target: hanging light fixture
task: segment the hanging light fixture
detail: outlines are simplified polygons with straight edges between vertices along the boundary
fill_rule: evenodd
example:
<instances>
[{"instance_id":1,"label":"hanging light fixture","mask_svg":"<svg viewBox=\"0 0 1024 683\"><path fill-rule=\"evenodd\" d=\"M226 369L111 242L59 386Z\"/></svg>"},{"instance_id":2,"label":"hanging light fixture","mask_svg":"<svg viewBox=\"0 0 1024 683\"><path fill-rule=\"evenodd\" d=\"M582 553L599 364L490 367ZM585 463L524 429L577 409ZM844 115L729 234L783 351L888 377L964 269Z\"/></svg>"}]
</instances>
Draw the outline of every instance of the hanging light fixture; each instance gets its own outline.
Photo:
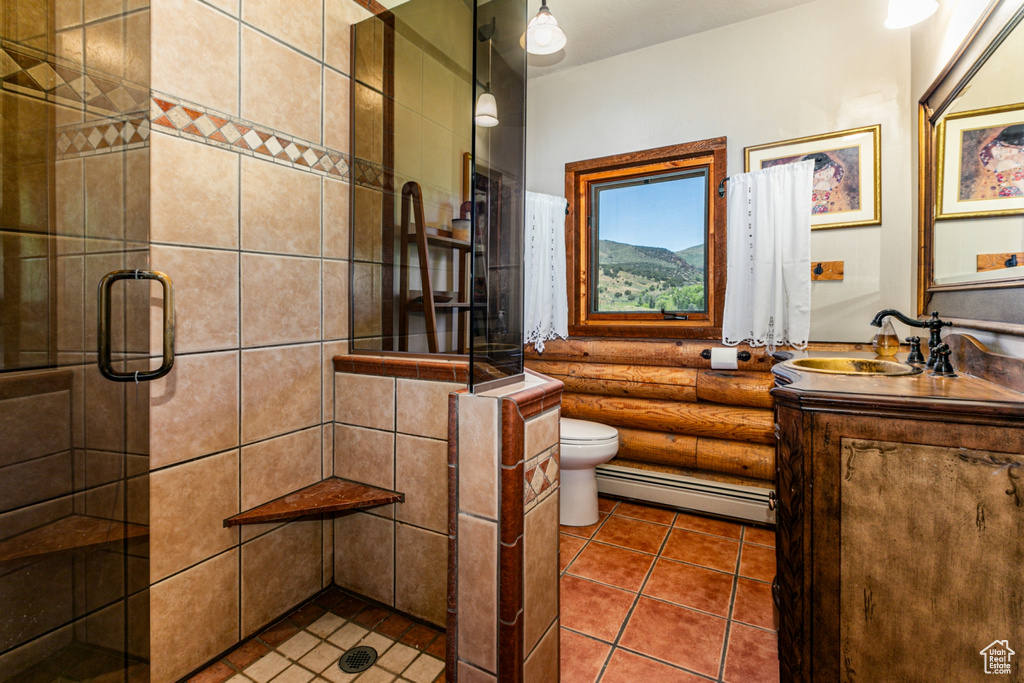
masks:
<instances>
[{"instance_id":1,"label":"hanging light fixture","mask_svg":"<svg viewBox=\"0 0 1024 683\"><path fill-rule=\"evenodd\" d=\"M476 105L475 114L475 125L483 127L493 127L498 125L499 121L497 113L497 105L496 100L493 94L489 92L489 83L485 88L484 92L479 95Z\"/></svg>"},{"instance_id":2,"label":"hanging light fixture","mask_svg":"<svg viewBox=\"0 0 1024 683\"><path fill-rule=\"evenodd\" d=\"M529 22L526 33L526 48L528 53L538 55L552 54L564 48L567 38L548 8L545 0L541 0L541 6L536 16Z\"/></svg>"},{"instance_id":3,"label":"hanging light fixture","mask_svg":"<svg viewBox=\"0 0 1024 683\"><path fill-rule=\"evenodd\" d=\"M938 8L938 0L889 0L888 11L885 27L891 29L899 29L908 27L918 23L930 17Z\"/></svg>"},{"instance_id":4,"label":"hanging light fixture","mask_svg":"<svg viewBox=\"0 0 1024 683\"><path fill-rule=\"evenodd\" d=\"M486 127L493 127L499 124L496 99L490 91L490 80L485 86L477 80L477 84L483 87L483 91L479 96L476 103L474 119L477 126ZM496 28L496 21L492 18L491 24L483 26L478 29L478 40L486 40L488 44L488 60L487 65L489 78L491 64L493 41Z\"/></svg>"}]
</instances>

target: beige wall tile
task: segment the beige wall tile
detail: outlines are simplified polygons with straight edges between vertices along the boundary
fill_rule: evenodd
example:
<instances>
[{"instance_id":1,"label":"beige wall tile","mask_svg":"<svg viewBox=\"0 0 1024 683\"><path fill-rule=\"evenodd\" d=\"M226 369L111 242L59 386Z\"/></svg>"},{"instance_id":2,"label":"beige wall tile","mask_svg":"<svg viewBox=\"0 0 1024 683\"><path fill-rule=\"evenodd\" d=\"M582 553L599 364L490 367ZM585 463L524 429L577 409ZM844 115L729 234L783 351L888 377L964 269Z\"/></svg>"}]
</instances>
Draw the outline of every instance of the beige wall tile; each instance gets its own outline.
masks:
<instances>
[{"instance_id":1,"label":"beige wall tile","mask_svg":"<svg viewBox=\"0 0 1024 683\"><path fill-rule=\"evenodd\" d=\"M334 550L334 519L328 516L320 521L322 538L321 555L321 588L326 588L333 584L334 580L333 572Z\"/></svg>"},{"instance_id":2,"label":"beige wall tile","mask_svg":"<svg viewBox=\"0 0 1024 683\"><path fill-rule=\"evenodd\" d=\"M334 423L328 423L321 426L321 437L322 475L325 479L334 475Z\"/></svg>"},{"instance_id":3,"label":"beige wall tile","mask_svg":"<svg viewBox=\"0 0 1024 683\"><path fill-rule=\"evenodd\" d=\"M321 450L322 446L320 429L315 427L244 447L241 452L241 509L244 511L320 481L322 466Z\"/></svg>"},{"instance_id":4,"label":"beige wall tile","mask_svg":"<svg viewBox=\"0 0 1024 683\"><path fill-rule=\"evenodd\" d=\"M121 13L122 9L122 2L119 0L91 0L83 3L83 11L84 21L89 22L94 21L117 14Z\"/></svg>"},{"instance_id":5,"label":"beige wall tile","mask_svg":"<svg viewBox=\"0 0 1024 683\"><path fill-rule=\"evenodd\" d=\"M335 582L340 586L389 605L394 605L394 523L389 520L358 512L337 517L335 521Z\"/></svg>"},{"instance_id":6,"label":"beige wall tile","mask_svg":"<svg viewBox=\"0 0 1024 683\"><path fill-rule=\"evenodd\" d=\"M323 257L328 258L349 259L349 244L350 198L351 188L349 183L327 179L323 180Z\"/></svg>"},{"instance_id":7,"label":"beige wall tile","mask_svg":"<svg viewBox=\"0 0 1024 683\"><path fill-rule=\"evenodd\" d=\"M351 84L348 77L329 69L324 69L324 146L344 152L348 152L350 148L350 100Z\"/></svg>"},{"instance_id":8,"label":"beige wall tile","mask_svg":"<svg viewBox=\"0 0 1024 683\"><path fill-rule=\"evenodd\" d=\"M238 528L224 528L223 520L238 513L238 450L231 451L162 469L150 475L150 542L151 548L150 571L151 580L155 582L192 565L199 563L238 543Z\"/></svg>"},{"instance_id":9,"label":"beige wall tile","mask_svg":"<svg viewBox=\"0 0 1024 683\"><path fill-rule=\"evenodd\" d=\"M395 608L426 620L444 628L447 609L447 536L399 523L395 529L396 547L395 569L396 573Z\"/></svg>"},{"instance_id":10,"label":"beige wall tile","mask_svg":"<svg viewBox=\"0 0 1024 683\"><path fill-rule=\"evenodd\" d=\"M241 162L241 249L249 251L263 251L295 255L320 256L320 231L321 215L320 178L310 173L293 169L271 162L243 156Z\"/></svg>"},{"instance_id":11,"label":"beige wall tile","mask_svg":"<svg viewBox=\"0 0 1024 683\"><path fill-rule=\"evenodd\" d=\"M228 114L239 114L238 90L239 66L238 21L194 0L161 0L152 7L152 88Z\"/></svg>"},{"instance_id":12,"label":"beige wall tile","mask_svg":"<svg viewBox=\"0 0 1024 683\"><path fill-rule=\"evenodd\" d=\"M205 0L210 4L236 17L239 15L239 0Z\"/></svg>"},{"instance_id":13,"label":"beige wall tile","mask_svg":"<svg viewBox=\"0 0 1024 683\"><path fill-rule=\"evenodd\" d=\"M348 337L349 315L349 264L344 261L324 260L322 264L323 270L323 339L343 339Z\"/></svg>"},{"instance_id":14,"label":"beige wall tile","mask_svg":"<svg viewBox=\"0 0 1024 683\"><path fill-rule=\"evenodd\" d=\"M49 393L36 394L0 401L0 432L4 437L0 442L0 467L48 454L65 451L71 448L71 396L67 390Z\"/></svg>"},{"instance_id":15,"label":"beige wall tile","mask_svg":"<svg viewBox=\"0 0 1024 683\"><path fill-rule=\"evenodd\" d=\"M69 495L73 491L72 468L72 455L69 451L36 459L24 461L11 465L0 470L0 511L5 511L39 502L46 499Z\"/></svg>"},{"instance_id":16,"label":"beige wall tile","mask_svg":"<svg viewBox=\"0 0 1024 683\"><path fill-rule=\"evenodd\" d=\"M54 202L57 234L64 235L82 236L84 232L83 174L83 159L70 159L56 162L54 166L55 189Z\"/></svg>"},{"instance_id":17,"label":"beige wall tile","mask_svg":"<svg viewBox=\"0 0 1024 683\"><path fill-rule=\"evenodd\" d=\"M383 87L383 35L384 25L381 19L373 19L369 21L362 21L356 24L353 38L355 42L354 57L354 63L351 68L353 77L381 91Z\"/></svg>"},{"instance_id":18,"label":"beige wall tile","mask_svg":"<svg viewBox=\"0 0 1024 683\"><path fill-rule=\"evenodd\" d=\"M396 431L404 433L446 440L448 433L448 394L466 387L462 384L408 379L396 379Z\"/></svg>"},{"instance_id":19,"label":"beige wall tile","mask_svg":"<svg viewBox=\"0 0 1024 683\"><path fill-rule=\"evenodd\" d=\"M105 154L85 158L84 163L85 189L85 233L87 237L117 240L124 239L124 201L123 156L119 154Z\"/></svg>"},{"instance_id":20,"label":"beige wall tile","mask_svg":"<svg viewBox=\"0 0 1024 683\"><path fill-rule=\"evenodd\" d=\"M241 597L242 611L241 634L243 638L265 626L317 592L321 585L321 521L316 519L293 522L243 545L241 549L242 557Z\"/></svg>"},{"instance_id":21,"label":"beige wall tile","mask_svg":"<svg viewBox=\"0 0 1024 683\"><path fill-rule=\"evenodd\" d=\"M423 120L421 115L399 104L395 109L395 169L397 174L407 178L422 181L421 169L422 165L423 141ZM432 158L429 163L433 162Z\"/></svg>"},{"instance_id":22,"label":"beige wall tile","mask_svg":"<svg viewBox=\"0 0 1024 683\"><path fill-rule=\"evenodd\" d=\"M151 78L150 62L151 42L150 26L151 22L151 14L149 9L126 16L125 67L125 78L135 83L145 84L150 82Z\"/></svg>"},{"instance_id":23,"label":"beige wall tile","mask_svg":"<svg viewBox=\"0 0 1024 683\"><path fill-rule=\"evenodd\" d=\"M459 395L458 439L459 487L459 505L460 510L497 520L497 490L499 454L498 435L498 399L468 395Z\"/></svg>"},{"instance_id":24,"label":"beige wall tile","mask_svg":"<svg viewBox=\"0 0 1024 683\"><path fill-rule=\"evenodd\" d=\"M498 622L497 603L498 597L497 574L498 543L497 524L466 515L459 514L458 571L458 649L460 658L490 671L495 671L497 666L497 626Z\"/></svg>"},{"instance_id":25,"label":"beige wall tile","mask_svg":"<svg viewBox=\"0 0 1024 683\"><path fill-rule=\"evenodd\" d=\"M559 420L560 414L559 408L555 408L526 421L524 429L525 433L524 438L525 442L524 457L528 460L554 445L559 444L560 434Z\"/></svg>"},{"instance_id":26,"label":"beige wall tile","mask_svg":"<svg viewBox=\"0 0 1024 683\"><path fill-rule=\"evenodd\" d=\"M154 245L150 249L152 268L168 275L174 284L174 293L176 324L176 353L217 350L237 347L239 336L239 276L238 253L220 250L184 248ZM153 354L160 354L162 346L163 303L158 294L152 300L150 340Z\"/></svg>"},{"instance_id":27,"label":"beige wall tile","mask_svg":"<svg viewBox=\"0 0 1024 683\"><path fill-rule=\"evenodd\" d=\"M125 152L125 173L128 180L125 190L125 239L137 243L140 248L148 245L150 233L150 152L148 147L129 150Z\"/></svg>"},{"instance_id":28,"label":"beige wall tile","mask_svg":"<svg viewBox=\"0 0 1024 683\"><path fill-rule=\"evenodd\" d=\"M448 468L447 463L447 442L398 434L396 438L395 461L395 489L406 494L406 501L401 505L396 506L396 519L441 533L447 533L448 500L447 489Z\"/></svg>"},{"instance_id":29,"label":"beige wall tile","mask_svg":"<svg viewBox=\"0 0 1024 683\"><path fill-rule=\"evenodd\" d=\"M462 661L458 662L458 680L462 683L495 683L497 680L495 676L469 665Z\"/></svg>"},{"instance_id":30,"label":"beige wall tile","mask_svg":"<svg viewBox=\"0 0 1024 683\"><path fill-rule=\"evenodd\" d=\"M150 437L151 467L158 468L198 456L229 449L238 445L239 403L238 352L221 352L177 357L175 367L169 375L150 383Z\"/></svg>"},{"instance_id":31,"label":"beige wall tile","mask_svg":"<svg viewBox=\"0 0 1024 683\"><path fill-rule=\"evenodd\" d=\"M241 116L312 142L320 142L321 110L320 84L322 67L315 61L248 28L242 27L242 93Z\"/></svg>"},{"instance_id":32,"label":"beige wall tile","mask_svg":"<svg viewBox=\"0 0 1024 683\"><path fill-rule=\"evenodd\" d=\"M191 245L234 248L238 246L238 200L239 186L238 155L218 148L155 132L151 137L151 228L153 241Z\"/></svg>"},{"instance_id":33,"label":"beige wall tile","mask_svg":"<svg viewBox=\"0 0 1024 683\"><path fill-rule=\"evenodd\" d=\"M558 596L559 506L557 491L527 513L524 522L524 646L529 653L558 614Z\"/></svg>"},{"instance_id":34,"label":"beige wall tile","mask_svg":"<svg viewBox=\"0 0 1024 683\"><path fill-rule=\"evenodd\" d=\"M355 129L352 154L359 158L378 163L383 163L383 96L378 92L358 82L355 87L355 98L352 125Z\"/></svg>"},{"instance_id":35,"label":"beige wall tile","mask_svg":"<svg viewBox=\"0 0 1024 683\"><path fill-rule=\"evenodd\" d=\"M451 167L453 139L451 132L432 122L425 119L422 124L422 158L430 161L422 165L421 172L422 182L432 186L453 192L457 189L449 186L453 176Z\"/></svg>"},{"instance_id":36,"label":"beige wall tile","mask_svg":"<svg viewBox=\"0 0 1024 683\"><path fill-rule=\"evenodd\" d=\"M320 261L315 259L243 253L241 257L241 312L242 345L247 347L318 340L320 336Z\"/></svg>"},{"instance_id":37,"label":"beige wall tile","mask_svg":"<svg viewBox=\"0 0 1024 683\"><path fill-rule=\"evenodd\" d=\"M90 72L99 72L120 78L124 75L124 19L120 16L105 19L96 23L89 24L85 29L85 67Z\"/></svg>"},{"instance_id":38,"label":"beige wall tile","mask_svg":"<svg viewBox=\"0 0 1024 683\"><path fill-rule=\"evenodd\" d=\"M364 20L372 15L369 11L357 3L350 0L325 0L324 6L325 12L325 43L324 58L327 63L345 73L350 73L351 25Z\"/></svg>"},{"instance_id":39,"label":"beige wall tile","mask_svg":"<svg viewBox=\"0 0 1024 683\"><path fill-rule=\"evenodd\" d=\"M322 0L291 0L287 3L282 3L277 0L246 0L243 8L242 19L301 51L317 59L321 59L321 38L323 31L323 9Z\"/></svg>"},{"instance_id":40,"label":"beige wall tile","mask_svg":"<svg viewBox=\"0 0 1024 683\"><path fill-rule=\"evenodd\" d=\"M455 97L455 80L454 75L437 61L428 55L423 56L423 115L444 129L450 131L452 126Z\"/></svg>"},{"instance_id":41,"label":"beige wall tile","mask_svg":"<svg viewBox=\"0 0 1024 683\"><path fill-rule=\"evenodd\" d=\"M85 369L85 447L101 450L121 451L125 444L124 385L112 382L103 377L96 366L92 365Z\"/></svg>"},{"instance_id":42,"label":"beige wall tile","mask_svg":"<svg viewBox=\"0 0 1024 683\"><path fill-rule=\"evenodd\" d=\"M422 106L423 78L423 51L401 35L395 34L395 96L396 102L415 112L421 112Z\"/></svg>"},{"instance_id":43,"label":"beige wall tile","mask_svg":"<svg viewBox=\"0 0 1024 683\"><path fill-rule=\"evenodd\" d=\"M320 369L321 357L320 346L318 344L243 351L242 356L242 443L247 443L318 424L320 420Z\"/></svg>"},{"instance_id":44,"label":"beige wall tile","mask_svg":"<svg viewBox=\"0 0 1024 683\"><path fill-rule=\"evenodd\" d=\"M524 680L539 683L558 683L560 674L559 659L560 646L559 637L559 626L557 620L550 627L534 651L527 657L524 668Z\"/></svg>"},{"instance_id":45,"label":"beige wall tile","mask_svg":"<svg viewBox=\"0 0 1024 683\"><path fill-rule=\"evenodd\" d=\"M381 238L382 213L383 207L382 203L383 197L381 192L356 185L354 192L354 236L352 248L352 258L367 261L380 261L382 257Z\"/></svg>"},{"instance_id":46,"label":"beige wall tile","mask_svg":"<svg viewBox=\"0 0 1024 683\"><path fill-rule=\"evenodd\" d=\"M156 584L150 590L151 626L151 668L150 679L155 683L167 683L178 679L232 646L239 638L239 551L234 549Z\"/></svg>"},{"instance_id":47,"label":"beige wall tile","mask_svg":"<svg viewBox=\"0 0 1024 683\"><path fill-rule=\"evenodd\" d=\"M322 346L322 418L324 422L333 422L335 411L334 402L335 374L333 360L334 356L345 355L348 351L348 341L325 342Z\"/></svg>"},{"instance_id":48,"label":"beige wall tile","mask_svg":"<svg viewBox=\"0 0 1024 683\"><path fill-rule=\"evenodd\" d=\"M395 426L395 382L394 378L362 375L347 373L336 373L335 388L335 420L342 423L379 429L393 431Z\"/></svg>"},{"instance_id":49,"label":"beige wall tile","mask_svg":"<svg viewBox=\"0 0 1024 683\"><path fill-rule=\"evenodd\" d=\"M350 304L352 308L352 339L372 337L380 337L382 328L380 303L381 293L381 277L382 267L378 265L353 262L350 266L352 270ZM378 339L368 346L356 346L355 348L381 349L380 340Z\"/></svg>"},{"instance_id":50,"label":"beige wall tile","mask_svg":"<svg viewBox=\"0 0 1024 683\"><path fill-rule=\"evenodd\" d=\"M335 476L390 490L395 490L395 433L388 431L383 431L340 424L334 424L334 470Z\"/></svg>"}]
</instances>

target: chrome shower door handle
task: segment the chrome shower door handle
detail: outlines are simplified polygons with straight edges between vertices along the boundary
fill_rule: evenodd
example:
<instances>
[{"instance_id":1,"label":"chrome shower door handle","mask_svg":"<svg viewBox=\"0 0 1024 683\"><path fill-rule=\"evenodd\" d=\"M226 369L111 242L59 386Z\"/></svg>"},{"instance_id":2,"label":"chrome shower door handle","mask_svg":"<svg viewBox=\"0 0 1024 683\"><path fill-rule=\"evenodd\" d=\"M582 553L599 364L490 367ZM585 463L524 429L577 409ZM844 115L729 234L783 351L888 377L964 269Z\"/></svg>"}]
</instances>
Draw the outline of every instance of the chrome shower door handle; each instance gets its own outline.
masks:
<instances>
[{"instance_id":1,"label":"chrome shower door handle","mask_svg":"<svg viewBox=\"0 0 1024 683\"><path fill-rule=\"evenodd\" d=\"M117 270L109 273L102 278L98 286L98 367L103 376L113 381L134 382L155 380L168 374L172 368L174 360L175 326L173 292L173 286L168 276L162 272L142 270ZM123 373L114 371L111 359L111 293L113 282L126 279L135 280L155 280L161 283L163 290L164 305L163 310L163 353L161 366L157 370Z\"/></svg>"}]
</instances>

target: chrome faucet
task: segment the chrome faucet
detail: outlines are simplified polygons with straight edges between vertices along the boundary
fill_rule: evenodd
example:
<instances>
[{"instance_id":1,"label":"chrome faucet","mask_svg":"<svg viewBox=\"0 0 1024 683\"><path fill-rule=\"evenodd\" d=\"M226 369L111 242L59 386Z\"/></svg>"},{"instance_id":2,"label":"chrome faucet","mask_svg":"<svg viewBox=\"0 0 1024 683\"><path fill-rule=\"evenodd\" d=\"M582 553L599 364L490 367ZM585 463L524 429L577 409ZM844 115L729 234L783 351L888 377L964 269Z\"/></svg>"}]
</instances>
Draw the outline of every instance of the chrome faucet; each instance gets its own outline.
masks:
<instances>
[{"instance_id":1,"label":"chrome faucet","mask_svg":"<svg viewBox=\"0 0 1024 683\"><path fill-rule=\"evenodd\" d=\"M905 324L914 327L928 329L930 333L928 345L929 349L929 357L925 366L931 368L936 364L937 357L934 351L941 343L941 336L940 332L942 327L952 326L953 322L942 321L938 316L938 312L932 312L930 320L920 321L909 317L894 309L885 309L877 313L870 324L880 328L885 317L891 316L896 318Z\"/></svg>"}]
</instances>

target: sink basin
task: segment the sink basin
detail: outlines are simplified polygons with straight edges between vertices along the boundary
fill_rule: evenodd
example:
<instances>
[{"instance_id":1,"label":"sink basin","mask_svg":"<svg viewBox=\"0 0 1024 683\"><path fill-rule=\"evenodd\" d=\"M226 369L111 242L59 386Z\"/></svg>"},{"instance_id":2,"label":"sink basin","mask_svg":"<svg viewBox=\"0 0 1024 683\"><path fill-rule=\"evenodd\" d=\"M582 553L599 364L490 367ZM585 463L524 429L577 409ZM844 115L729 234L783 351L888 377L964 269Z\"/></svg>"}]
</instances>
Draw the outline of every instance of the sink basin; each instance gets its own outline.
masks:
<instances>
[{"instance_id":1,"label":"sink basin","mask_svg":"<svg viewBox=\"0 0 1024 683\"><path fill-rule=\"evenodd\" d=\"M918 368L896 361L877 359L843 358L806 358L786 361L798 370L831 374L858 375L894 376L915 374L922 371Z\"/></svg>"}]
</instances>

